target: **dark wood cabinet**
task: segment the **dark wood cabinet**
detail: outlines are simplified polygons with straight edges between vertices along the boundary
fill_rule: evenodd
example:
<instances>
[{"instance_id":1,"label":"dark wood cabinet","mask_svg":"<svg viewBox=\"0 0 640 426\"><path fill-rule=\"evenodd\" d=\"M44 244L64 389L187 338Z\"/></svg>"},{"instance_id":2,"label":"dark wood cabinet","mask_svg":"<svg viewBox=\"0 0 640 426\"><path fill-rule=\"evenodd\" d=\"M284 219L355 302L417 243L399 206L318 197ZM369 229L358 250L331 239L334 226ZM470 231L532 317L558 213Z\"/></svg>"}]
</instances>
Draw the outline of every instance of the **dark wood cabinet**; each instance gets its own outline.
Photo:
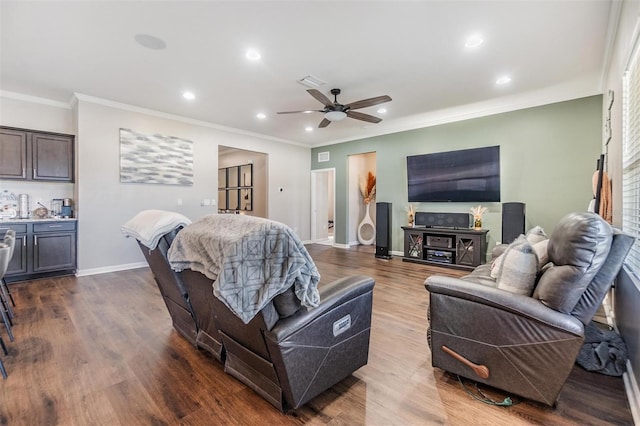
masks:
<instances>
[{"instance_id":1,"label":"dark wood cabinet","mask_svg":"<svg viewBox=\"0 0 640 426\"><path fill-rule=\"evenodd\" d=\"M450 267L470 270L481 264L486 262L486 255L487 247L486 236L489 230L436 228L412 227L401 227L404 231L404 255L403 260L422 263L435 264Z\"/></svg>"},{"instance_id":2,"label":"dark wood cabinet","mask_svg":"<svg viewBox=\"0 0 640 426\"><path fill-rule=\"evenodd\" d=\"M6 275L24 274L28 272L27 242L28 238L26 234L26 225L21 225L18 230L17 230L13 257L11 258L7 268ZM5 231L1 229L4 228L0 223L0 229L2 232L0 235L4 235Z\"/></svg>"},{"instance_id":3,"label":"dark wood cabinet","mask_svg":"<svg viewBox=\"0 0 640 426\"><path fill-rule=\"evenodd\" d=\"M0 128L0 178L15 179L26 179L28 166L27 161L27 132L5 128Z\"/></svg>"},{"instance_id":4,"label":"dark wood cabinet","mask_svg":"<svg viewBox=\"0 0 640 426\"><path fill-rule=\"evenodd\" d=\"M34 234L33 249L33 272L37 272L54 271L68 269L75 269L76 249L76 237L75 233L41 233L39 234Z\"/></svg>"},{"instance_id":5,"label":"dark wood cabinet","mask_svg":"<svg viewBox=\"0 0 640 426\"><path fill-rule=\"evenodd\" d=\"M10 222L0 223L0 234L4 235L5 229L12 229L16 231L16 240L13 257L10 261L5 277L8 283L55 275L66 275L75 273L77 265L76 236L76 228L77 222L73 220L63 221L48 221Z\"/></svg>"},{"instance_id":6,"label":"dark wood cabinet","mask_svg":"<svg viewBox=\"0 0 640 426\"><path fill-rule=\"evenodd\" d=\"M74 182L74 144L76 138L72 135L68 135L5 127L0 127L0 179L10 179Z\"/></svg>"},{"instance_id":7,"label":"dark wood cabinet","mask_svg":"<svg viewBox=\"0 0 640 426\"><path fill-rule=\"evenodd\" d=\"M32 146L33 180L63 181L73 182L73 160L74 136L32 133Z\"/></svg>"}]
</instances>

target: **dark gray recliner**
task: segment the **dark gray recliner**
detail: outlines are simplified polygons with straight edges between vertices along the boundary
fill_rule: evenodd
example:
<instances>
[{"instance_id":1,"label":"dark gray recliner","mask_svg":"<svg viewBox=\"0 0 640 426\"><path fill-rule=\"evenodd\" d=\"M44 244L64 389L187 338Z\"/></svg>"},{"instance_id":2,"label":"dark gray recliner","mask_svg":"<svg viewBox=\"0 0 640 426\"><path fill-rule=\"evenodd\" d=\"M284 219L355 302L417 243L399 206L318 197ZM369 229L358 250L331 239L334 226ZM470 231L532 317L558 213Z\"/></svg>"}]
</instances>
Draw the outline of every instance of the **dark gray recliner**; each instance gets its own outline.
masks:
<instances>
[{"instance_id":1,"label":"dark gray recliner","mask_svg":"<svg viewBox=\"0 0 640 426\"><path fill-rule=\"evenodd\" d=\"M181 226L160 237L157 247L151 250L139 241L137 241L149 265L164 301L171 316L174 328L187 340L192 344L209 352L220 361L222 357L222 344L217 329L214 316L206 314L207 310L199 306L203 304L208 307L211 290L210 286L199 288L192 288L190 296L180 275L171 269L167 256L168 251L171 244L182 227ZM195 308L202 312L201 316L197 317Z\"/></svg>"},{"instance_id":2,"label":"dark gray recliner","mask_svg":"<svg viewBox=\"0 0 640 426\"><path fill-rule=\"evenodd\" d=\"M225 304L214 296L212 291L213 281L200 273L187 269L179 273L190 295L197 289L209 288L208 305L203 304L194 305L196 317L213 315L215 319L209 325L218 329L205 329L209 334L219 333L225 352L225 371L237 378L282 411L291 408L295 409L348 376L362 366L367 364L370 332L374 279L364 276L346 277L319 287L320 305L316 308L310 309L301 306L292 289L272 299L248 324L244 324Z\"/></svg>"},{"instance_id":3,"label":"dark gray recliner","mask_svg":"<svg viewBox=\"0 0 640 426\"><path fill-rule=\"evenodd\" d=\"M467 378L553 406L573 366L584 339L584 326L589 323L601 304L635 239L610 226L595 213L570 213L558 223L549 240L548 251L550 263L543 267L532 297L515 294L490 286L489 267L484 266L463 279L434 275L425 280L425 287L430 293L428 341L431 349L432 365Z\"/></svg>"},{"instance_id":4,"label":"dark gray recliner","mask_svg":"<svg viewBox=\"0 0 640 426\"><path fill-rule=\"evenodd\" d=\"M247 325L213 294L213 281L202 274L189 269L179 272L172 271L167 256L168 249L180 229L176 229L161 237L154 251L140 244L162 294L176 329L193 344L208 351L225 364L225 371L243 382L280 410L299 407L367 364L370 333L374 280L366 276L346 277L319 287L320 306L310 309L301 305L292 288L273 298Z\"/></svg>"}]
</instances>

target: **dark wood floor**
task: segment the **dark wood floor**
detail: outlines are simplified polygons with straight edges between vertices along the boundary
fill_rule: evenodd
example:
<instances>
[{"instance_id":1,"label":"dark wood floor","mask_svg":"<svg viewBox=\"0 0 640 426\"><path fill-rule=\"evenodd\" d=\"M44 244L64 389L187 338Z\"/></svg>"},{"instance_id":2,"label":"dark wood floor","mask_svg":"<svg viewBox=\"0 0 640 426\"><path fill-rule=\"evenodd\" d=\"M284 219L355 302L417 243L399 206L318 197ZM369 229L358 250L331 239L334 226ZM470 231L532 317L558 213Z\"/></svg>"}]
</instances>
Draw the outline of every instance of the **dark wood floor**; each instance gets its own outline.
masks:
<instances>
[{"instance_id":1,"label":"dark wood floor","mask_svg":"<svg viewBox=\"0 0 640 426\"><path fill-rule=\"evenodd\" d=\"M561 394L556 409L526 401L510 408L489 406L474 400L463 390L455 377L431 366L425 335L428 295L422 283L430 273L460 275L457 271L403 262L398 258L387 261L374 259L371 247L346 250L311 244L309 250L322 275L321 284L349 274L367 274L376 278L369 363L345 380L293 413L282 414L245 386L226 374L217 361L192 347L172 329L170 319L148 268L78 278L70 277L40 280L11 285L17 304L14 331L17 339L9 345L10 355L3 358L9 374L8 380L0 380L0 425L150 425L173 424L198 425L296 425L300 424L359 425L520 425L528 424L561 425L633 425L621 379L587 372L576 366ZM492 398L502 400L506 395L494 390L484 389Z\"/></svg>"}]
</instances>

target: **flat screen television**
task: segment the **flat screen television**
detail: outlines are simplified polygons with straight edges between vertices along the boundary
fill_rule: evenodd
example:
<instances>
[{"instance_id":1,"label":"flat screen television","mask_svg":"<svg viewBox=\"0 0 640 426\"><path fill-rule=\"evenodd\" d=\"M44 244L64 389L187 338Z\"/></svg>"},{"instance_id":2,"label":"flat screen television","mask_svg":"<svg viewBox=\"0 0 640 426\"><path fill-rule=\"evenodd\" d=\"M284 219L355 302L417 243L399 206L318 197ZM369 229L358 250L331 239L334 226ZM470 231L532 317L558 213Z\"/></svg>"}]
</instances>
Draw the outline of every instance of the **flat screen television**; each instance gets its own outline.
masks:
<instances>
[{"instance_id":1,"label":"flat screen television","mask_svg":"<svg viewBox=\"0 0 640 426\"><path fill-rule=\"evenodd\" d=\"M426 154L407 157L408 202L500 202L500 146L494 146L481 148Z\"/></svg>"}]
</instances>

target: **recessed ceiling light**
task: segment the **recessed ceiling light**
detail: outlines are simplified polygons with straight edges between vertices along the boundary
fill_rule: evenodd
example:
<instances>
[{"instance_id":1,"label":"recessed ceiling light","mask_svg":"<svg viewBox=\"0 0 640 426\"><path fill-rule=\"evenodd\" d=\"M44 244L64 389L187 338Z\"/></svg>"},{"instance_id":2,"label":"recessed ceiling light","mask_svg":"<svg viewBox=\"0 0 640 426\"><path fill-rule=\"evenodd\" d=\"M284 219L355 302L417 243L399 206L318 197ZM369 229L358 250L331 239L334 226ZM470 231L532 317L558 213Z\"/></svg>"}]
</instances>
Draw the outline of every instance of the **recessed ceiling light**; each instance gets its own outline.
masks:
<instances>
[{"instance_id":1,"label":"recessed ceiling light","mask_svg":"<svg viewBox=\"0 0 640 426\"><path fill-rule=\"evenodd\" d=\"M189 91L186 91L182 93L183 98L184 98L188 100L193 100L195 99L195 95L194 93Z\"/></svg>"},{"instance_id":2,"label":"recessed ceiling light","mask_svg":"<svg viewBox=\"0 0 640 426\"><path fill-rule=\"evenodd\" d=\"M377 111L378 113L383 114L387 112L386 108L379 108Z\"/></svg>"},{"instance_id":3,"label":"recessed ceiling light","mask_svg":"<svg viewBox=\"0 0 640 426\"><path fill-rule=\"evenodd\" d=\"M474 34L467 38L465 45L466 48L475 48L479 46L483 43L483 39L480 35L476 34Z\"/></svg>"},{"instance_id":4,"label":"recessed ceiling light","mask_svg":"<svg viewBox=\"0 0 640 426\"><path fill-rule=\"evenodd\" d=\"M259 119L264 119L266 118L266 114L262 113L258 113L257 115L256 113L256 117Z\"/></svg>"},{"instance_id":5,"label":"recessed ceiling light","mask_svg":"<svg viewBox=\"0 0 640 426\"><path fill-rule=\"evenodd\" d=\"M496 80L496 84L499 85L504 85L509 83L510 81L511 83L511 77L506 75L500 77Z\"/></svg>"},{"instance_id":6,"label":"recessed ceiling light","mask_svg":"<svg viewBox=\"0 0 640 426\"><path fill-rule=\"evenodd\" d=\"M305 126L305 131L307 132L311 132L313 131L313 127L309 126L307 126L306 128Z\"/></svg>"},{"instance_id":7,"label":"recessed ceiling light","mask_svg":"<svg viewBox=\"0 0 640 426\"><path fill-rule=\"evenodd\" d=\"M261 55L257 50L253 49L248 49L246 53L246 58L252 61L256 61L260 59L261 57Z\"/></svg>"},{"instance_id":8,"label":"recessed ceiling light","mask_svg":"<svg viewBox=\"0 0 640 426\"><path fill-rule=\"evenodd\" d=\"M162 40L154 36L146 34L136 34L134 37L135 41L144 47L155 50L161 50L166 48L166 43Z\"/></svg>"}]
</instances>

